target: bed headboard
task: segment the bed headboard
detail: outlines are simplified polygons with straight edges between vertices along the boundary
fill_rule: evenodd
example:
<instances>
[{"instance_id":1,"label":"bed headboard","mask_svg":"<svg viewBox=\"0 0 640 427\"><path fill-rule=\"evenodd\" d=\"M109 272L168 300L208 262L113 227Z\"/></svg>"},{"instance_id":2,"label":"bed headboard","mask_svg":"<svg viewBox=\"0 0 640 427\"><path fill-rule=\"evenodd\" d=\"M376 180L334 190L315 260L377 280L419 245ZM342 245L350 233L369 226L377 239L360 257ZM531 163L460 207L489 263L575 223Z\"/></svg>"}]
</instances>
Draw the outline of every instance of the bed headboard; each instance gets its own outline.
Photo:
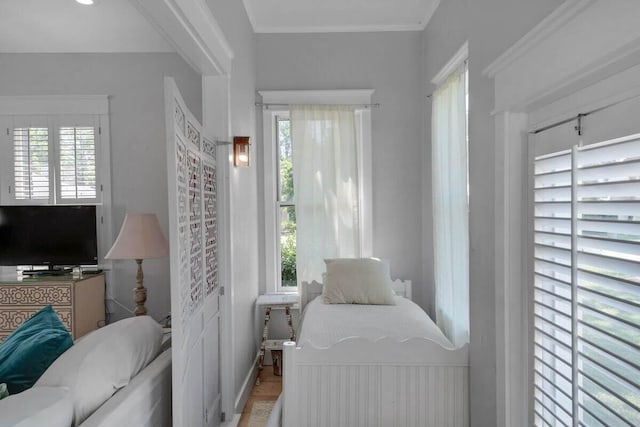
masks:
<instances>
[{"instance_id":1,"label":"bed headboard","mask_svg":"<svg viewBox=\"0 0 640 427\"><path fill-rule=\"evenodd\" d=\"M308 302L312 300L316 297L322 294L323 284L317 281L307 282L303 281L301 284L300 295L301 299L300 304L300 310L302 311ZM396 295L412 300L412 284L411 280L405 280L397 279L392 281L391 285L393 290Z\"/></svg>"}]
</instances>

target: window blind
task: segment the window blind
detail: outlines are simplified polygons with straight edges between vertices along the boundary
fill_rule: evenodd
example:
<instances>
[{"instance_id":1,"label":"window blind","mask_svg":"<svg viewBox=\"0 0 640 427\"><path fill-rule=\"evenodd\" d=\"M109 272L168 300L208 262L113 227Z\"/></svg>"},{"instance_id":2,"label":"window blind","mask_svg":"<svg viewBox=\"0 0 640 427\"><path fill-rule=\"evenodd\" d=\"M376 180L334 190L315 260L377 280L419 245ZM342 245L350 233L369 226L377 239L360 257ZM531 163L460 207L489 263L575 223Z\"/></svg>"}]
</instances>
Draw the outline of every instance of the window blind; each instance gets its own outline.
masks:
<instances>
[{"instance_id":1,"label":"window blind","mask_svg":"<svg viewBox=\"0 0 640 427\"><path fill-rule=\"evenodd\" d=\"M97 195L95 127L59 127L59 190L61 199L95 199Z\"/></svg>"},{"instance_id":2,"label":"window blind","mask_svg":"<svg viewBox=\"0 0 640 427\"><path fill-rule=\"evenodd\" d=\"M48 200L50 196L49 143L47 127L16 127L13 132L14 183L14 196L16 200Z\"/></svg>"},{"instance_id":3,"label":"window blind","mask_svg":"<svg viewBox=\"0 0 640 427\"><path fill-rule=\"evenodd\" d=\"M573 415L573 384L572 355L573 351L572 296L572 240L571 235L572 225L572 156L570 150L536 158L534 168L534 199L535 203L534 230L535 249L534 254L534 397L534 409L537 425L570 426Z\"/></svg>"},{"instance_id":4,"label":"window blind","mask_svg":"<svg viewBox=\"0 0 640 427\"><path fill-rule=\"evenodd\" d=\"M576 171L577 273L576 282L577 288L578 382L579 422L584 425L621 425L640 426L640 136L579 148L576 153Z\"/></svg>"},{"instance_id":5,"label":"window blind","mask_svg":"<svg viewBox=\"0 0 640 427\"><path fill-rule=\"evenodd\" d=\"M534 417L536 425L567 426L640 426L640 134L630 137L582 147L536 158L534 166L535 236L534 322Z\"/></svg>"}]
</instances>

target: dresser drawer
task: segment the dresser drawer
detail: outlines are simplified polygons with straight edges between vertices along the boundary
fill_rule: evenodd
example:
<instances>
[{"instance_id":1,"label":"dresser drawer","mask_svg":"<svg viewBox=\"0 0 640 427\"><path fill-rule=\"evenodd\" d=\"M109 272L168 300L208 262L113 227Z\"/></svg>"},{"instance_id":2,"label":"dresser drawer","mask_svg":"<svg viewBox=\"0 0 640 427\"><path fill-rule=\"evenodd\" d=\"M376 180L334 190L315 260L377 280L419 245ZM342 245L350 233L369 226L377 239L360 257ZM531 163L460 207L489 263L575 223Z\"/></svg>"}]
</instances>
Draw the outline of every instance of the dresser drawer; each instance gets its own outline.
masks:
<instances>
[{"instance_id":1,"label":"dresser drawer","mask_svg":"<svg viewBox=\"0 0 640 427\"><path fill-rule=\"evenodd\" d=\"M73 300L72 293L72 283L51 283L49 284L28 284L4 285L0 286L0 306L8 305L15 306L32 306L40 304L44 306L49 304L54 305L71 305Z\"/></svg>"},{"instance_id":2,"label":"dresser drawer","mask_svg":"<svg viewBox=\"0 0 640 427\"><path fill-rule=\"evenodd\" d=\"M13 306L9 307L0 305L0 342L2 341L19 326L42 308L42 306ZM62 322L70 333L73 333L73 324L72 307L58 307L54 305L53 308L60 318Z\"/></svg>"},{"instance_id":3,"label":"dresser drawer","mask_svg":"<svg viewBox=\"0 0 640 427\"><path fill-rule=\"evenodd\" d=\"M105 289L105 279L103 274L86 276L63 276L59 278L41 277L13 281L9 280L0 280L0 342L27 319L47 305L51 305L74 339L78 338L96 329L104 323L105 315L104 299Z\"/></svg>"}]
</instances>

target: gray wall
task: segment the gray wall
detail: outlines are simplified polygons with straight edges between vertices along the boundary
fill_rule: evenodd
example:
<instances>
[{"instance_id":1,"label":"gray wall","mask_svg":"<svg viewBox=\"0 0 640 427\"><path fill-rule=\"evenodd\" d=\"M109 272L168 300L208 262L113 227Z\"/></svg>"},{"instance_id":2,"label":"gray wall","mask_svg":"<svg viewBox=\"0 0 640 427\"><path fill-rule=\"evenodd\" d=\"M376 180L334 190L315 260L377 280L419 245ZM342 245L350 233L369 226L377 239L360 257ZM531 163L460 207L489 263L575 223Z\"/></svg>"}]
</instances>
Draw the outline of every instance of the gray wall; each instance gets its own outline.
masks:
<instances>
[{"instance_id":1,"label":"gray wall","mask_svg":"<svg viewBox=\"0 0 640 427\"><path fill-rule=\"evenodd\" d=\"M372 99L382 106L372 112L373 139L372 143L373 189L373 255L391 260L392 276L413 280L416 299L423 306L427 306L420 262L421 243L420 234L421 225L420 160L421 121L420 94L417 89L420 84L420 32L386 32L381 33L295 34L257 34L257 89L262 90L344 89L376 89Z\"/></svg>"},{"instance_id":2,"label":"gray wall","mask_svg":"<svg viewBox=\"0 0 640 427\"><path fill-rule=\"evenodd\" d=\"M491 114L494 105L493 82L481 74L483 69L560 4L561 0L545 0L533 2L524 0L485 0L478 2L459 0L443 1L424 32L423 45L424 68L423 83L428 93L434 88L428 83L439 70L452 56L465 40L469 39L470 107L469 127L470 143L470 302L471 341L470 346L470 383L471 425L481 427L496 425L496 352L495 321L494 188L494 123ZM425 157L428 162L430 150L430 127L425 126ZM425 114L430 116L430 105L426 105ZM425 228L429 227L430 221L425 221Z\"/></svg>"},{"instance_id":3,"label":"gray wall","mask_svg":"<svg viewBox=\"0 0 640 427\"><path fill-rule=\"evenodd\" d=\"M257 352L256 338L258 334L254 309L258 291L259 278L258 271L258 240L260 234L258 230L257 183L257 160L254 155L251 168L231 168L230 175L232 216L231 245L233 263L232 268L232 298L233 334L234 382L236 395L240 392L244 381L253 366ZM233 51L234 57L231 67L230 90L230 109L231 135L250 136L254 145L252 150L255 155L255 85L256 77L255 54L255 41L253 31L241 1L209 0L207 2Z\"/></svg>"},{"instance_id":4,"label":"gray wall","mask_svg":"<svg viewBox=\"0 0 640 427\"><path fill-rule=\"evenodd\" d=\"M191 111L200 119L202 114L201 79L176 53L117 53L113 54L0 54L0 95L110 95L110 118L113 218L114 241L127 211L157 213L164 232L168 238L168 212L166 166L166 142L164 120L164 76L174 77ZM170 312L169 267L167 260L146 260L143 265L148 296L147 306L151 316L159 320ZM114 273L109 284L113 298L132 310L134 306L132 290L135 285L135 261L114 261ZM112 321L131 315L117 305L109 304L114 313Z\"/></svg>"}]
</instances>

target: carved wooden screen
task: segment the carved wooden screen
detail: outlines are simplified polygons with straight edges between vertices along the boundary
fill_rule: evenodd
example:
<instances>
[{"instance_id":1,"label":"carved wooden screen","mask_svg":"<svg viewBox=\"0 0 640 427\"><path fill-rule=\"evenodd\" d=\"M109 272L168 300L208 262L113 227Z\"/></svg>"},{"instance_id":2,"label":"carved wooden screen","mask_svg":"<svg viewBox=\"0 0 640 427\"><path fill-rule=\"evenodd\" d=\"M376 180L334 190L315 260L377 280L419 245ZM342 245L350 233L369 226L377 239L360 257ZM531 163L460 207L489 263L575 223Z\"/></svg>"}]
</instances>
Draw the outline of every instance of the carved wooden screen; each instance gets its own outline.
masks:
<instances>
[{"instance_id":1,"label":"carved wooden screen","mask_svg":"<svg viewBox=\"0 0 640 427\"><path fill-rule=\"evenodd\" d=\"M173 425L198 426L202 425L211 426L218 425L220 420L219 351L219 310L217 248L217 187L216 146L211 140L204 137L201 126L187 108L172 78L165 78L165 91L167 142L168 188L170 236L173 376Z\"/></svg>"}]
</instances>

